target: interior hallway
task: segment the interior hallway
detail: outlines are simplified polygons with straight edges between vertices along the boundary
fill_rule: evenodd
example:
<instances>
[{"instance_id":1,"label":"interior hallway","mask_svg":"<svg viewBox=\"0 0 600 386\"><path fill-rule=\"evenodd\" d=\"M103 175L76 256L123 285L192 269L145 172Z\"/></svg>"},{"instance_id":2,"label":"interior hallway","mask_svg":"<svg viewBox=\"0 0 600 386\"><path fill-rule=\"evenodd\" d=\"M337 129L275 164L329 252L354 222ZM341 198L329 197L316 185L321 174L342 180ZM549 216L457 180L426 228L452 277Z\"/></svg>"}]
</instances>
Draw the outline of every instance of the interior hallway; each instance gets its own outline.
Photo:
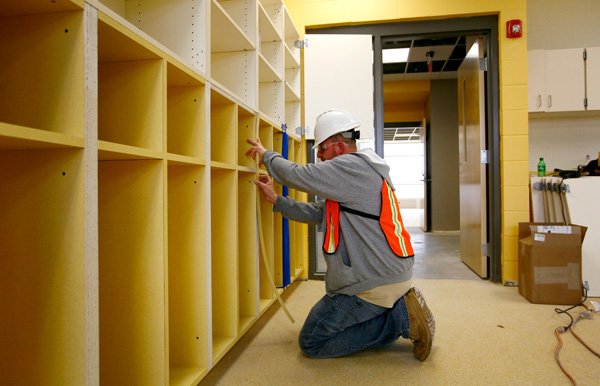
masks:
<instances>
[{"instance_id":1,"label":"interior hallway","mask_svg":"<svg viewBox=\"0 0 600 386\"><path fill-rule=\"evenodd\" d=\"M413 277L416 279L452 279L475 280L482 280L462 262L460 258L460 231L424 232L419 228L408 228L411 235L411 240L415 254L415 263L413 269Z\"/></svg>"}]
</instances>

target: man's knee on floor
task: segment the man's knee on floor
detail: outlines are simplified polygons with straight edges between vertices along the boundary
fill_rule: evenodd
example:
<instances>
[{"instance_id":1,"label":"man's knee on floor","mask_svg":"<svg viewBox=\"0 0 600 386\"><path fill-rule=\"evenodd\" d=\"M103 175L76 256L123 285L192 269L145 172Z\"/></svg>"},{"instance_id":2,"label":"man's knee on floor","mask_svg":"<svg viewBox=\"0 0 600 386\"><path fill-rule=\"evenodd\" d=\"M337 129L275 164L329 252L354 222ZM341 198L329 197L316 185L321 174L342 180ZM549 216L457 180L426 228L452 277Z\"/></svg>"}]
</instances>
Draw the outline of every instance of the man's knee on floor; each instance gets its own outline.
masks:
<instances>
[{"instance_id":1,"label":"man's knee on floor","mask_svg":"<svg viewBox=\"0 0 600 386\"><path fill-rule=\"evenodd\" d=\"M302 352L308 357L315 358L319 356L319 351L320 347L315 341L315 340L305 334L300 333L298 340L299 346Z\"/></svg>"}]
</instances>

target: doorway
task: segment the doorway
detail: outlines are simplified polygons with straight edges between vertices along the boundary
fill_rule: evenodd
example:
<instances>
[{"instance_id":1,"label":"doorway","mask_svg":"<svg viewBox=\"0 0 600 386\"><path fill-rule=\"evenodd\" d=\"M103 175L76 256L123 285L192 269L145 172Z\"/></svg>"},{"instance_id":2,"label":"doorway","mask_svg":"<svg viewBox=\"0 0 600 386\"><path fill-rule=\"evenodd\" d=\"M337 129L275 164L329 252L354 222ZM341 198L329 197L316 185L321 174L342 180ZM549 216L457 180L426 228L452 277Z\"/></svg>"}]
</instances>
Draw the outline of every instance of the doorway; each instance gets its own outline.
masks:
<instances>
[{"instance_id":1,"label":"doorway","mask_svg":"<svg viewBox=\"0 0 600 386\"><path fill-rule=\"evenodd\" d=\"M426 232L428 231L425 209L425 205L427 194L425 180L426 169L425 156L425 128L423 122L386 122L384 128L384 153L386 162L390 165L390 176L394 185L399 203L404 226L408 228L418 228Z\"/></svg>"},{"instance_id":2,"label":"doorway","mask_svg":"<svg viewBox=\"0 0 600 386\"><path fill-rule=\"evenodd\" d=\"M392 23L342 27L306 29L307 34L364 34L372 36L374 63L373 70L374 142L374 147L377 152L385 157L384 146L384 110L382 50L386 39L392 37L402 40L427 39L442 39L449 36L487 36L488 48L486 81L487 87L485 102L486 118L487 180L481 183L486 187L487 204L485 220L488 234L485 250L489 258L489 279L496 282L501 282L500 223L500 192L499 121L498 48L498 16L483 16L413 22ZM425 151L426 166L424 180L431 179L428 170L440 152ZM430 200L425 199L426 208L431 208L433 204Z\"/></svg>"}]
</instances>

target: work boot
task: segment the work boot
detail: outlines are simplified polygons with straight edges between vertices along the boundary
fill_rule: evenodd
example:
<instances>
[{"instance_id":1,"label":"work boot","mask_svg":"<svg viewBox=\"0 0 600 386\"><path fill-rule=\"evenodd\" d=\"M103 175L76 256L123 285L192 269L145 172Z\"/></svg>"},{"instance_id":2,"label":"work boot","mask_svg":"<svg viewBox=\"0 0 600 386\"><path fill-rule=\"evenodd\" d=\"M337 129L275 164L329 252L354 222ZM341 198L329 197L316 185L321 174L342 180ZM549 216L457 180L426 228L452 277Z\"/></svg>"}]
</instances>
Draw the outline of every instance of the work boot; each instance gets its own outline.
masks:
<instances>
[{"instance_id":1,"label":"work boot","mask_svg":"<svg viewBox=\"0 0 600 386\"><path fill-rule=\"evenodd\" d=\"M432 314L425 301L424 297L417 288L413 287L409 291L404 297L405 302L409 318L409 336L414 345L413 354L418 360L423 361L429 356L431 349L435 332L435 322Z\"/></svg>"}]
</instances>

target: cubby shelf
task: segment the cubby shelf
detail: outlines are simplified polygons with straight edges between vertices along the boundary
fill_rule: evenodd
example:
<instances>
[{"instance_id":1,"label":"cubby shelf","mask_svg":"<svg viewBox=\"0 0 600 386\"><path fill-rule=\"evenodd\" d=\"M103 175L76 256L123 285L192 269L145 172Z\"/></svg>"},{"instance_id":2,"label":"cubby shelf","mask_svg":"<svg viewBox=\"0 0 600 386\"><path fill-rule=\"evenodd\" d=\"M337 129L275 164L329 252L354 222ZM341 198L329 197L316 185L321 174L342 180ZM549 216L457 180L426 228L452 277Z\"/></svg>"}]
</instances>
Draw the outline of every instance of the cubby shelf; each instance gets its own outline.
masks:
<instances>
[{"instance_id":1,"label":"cubby shelf","mask_svg":"<svg viewBox=\"0 0 600 386\"><path fill-rule=\"evenodd\" d=\"M206 115L206 97L207 89L206 84L186 71L169 62L167 69L167 149L168 153L181 155L199 159L205 159Z\"/></svg>"},{"instance_id":2,"label":"cubby shelf","mask_svg":"<svg viewBox=\"0 0 600 386\"><path fill-rule=\"evenodd\" d=\"M84 225L84 164L81 150L60 149L4 150L0 152L0 219L0 301L2 307L2 318L0 338L0 384L85 384L85 295L86 288L83 256L85 246Z\"/></svg>"},{"instance_id":3,"label":"cubby shelf","mask_svg":"<svg viewBox=\"0 0 600 386\"><path fill-rule=\"evenodd\" d=\"M0 68L2 76L2 85L0 89L0 122L76 137L83 138L85 77L83 16L81 11L62 11L57 12L8 16L0 18L0 46L3 52ZM61 9L66 8L72 3L61 2ZM11 7L9 11L16 12L19 7ZM22 5L25 11L30 8Z\"/></svg>"},{"instance_id":4,"label":"cubby shelf","mask_svg":"<svg viewBox=\"0 0 600 386\"><path fill-rule=\"evenodd\" d=\"M0 150L5 149L24 149L47 148L61 148L66 147L83 148L84 144L83 138L48 131L9 124L0 122Z\"/></svg>"},{"instance_id":5,"label":"cubby shelf","mask_svg":"<svg viewBox=\"0 0 600 386\"><path fill-rule=\"evenodd\" d=\"M211 195L211 256L212 310L212 351L213 361L218 361L235 342L238 335L239 321L239 273L237 267L238 245L238 236L237 227L238 221L237 204L237 172L233 170L221 169L213 167L210 175Z\"/></svg>"},{"instance_id":6,"label":"cubby shelf","mask_svg":"<svg viewBox=\"0 0 600 386\"><path fill-rule=\"evenodd\" d=\"M146 35L154 40L153 44L165 51L169 51L173 53L191 67L203 73L207 73L207 16L209 12L210 0L149 0L141 1L119 0L100 0L100 3L125 20L141 35Z\"/></svg>"},{"instance_id":7,"label":"cubby shelf","mask_svg":"<svg viewBox=\"0 0 600 386\"><path fill-rule=\"evenodd\" d=\"M0 337L0 384L94 385L99 384L197 385L276 300L258 244L260 229L264 238L268 270L281 282L281 216L272 213L272 205L260 197L253 180L267 171L245 155L248 138L260 137L266 147L281 151L282 124L299 118L300 99L288 100L290 90L300 94L287 71L299 69L299 61L291 66L285 40L286 9L281 0L51 0L7 0L0 3L0 75L0 225L0 302L3 312ZM299 277L306 252L300 248L307 240L296 225L291 243L294 252L292 277ZM290 142L292 158L302 163L303 142L298 137Z\"/></svg>"},{"instance_id":8,"label":"cubby shelf","mask_svg":"<svg viewBox=\"0 0 600 386\"><path fill-rule=\"evenodd\" d=\"M246 2L235 0L220 1L212 0L211 21L211 56L210 71L212 78L251 107L255 107L257 95L256 88L257 54L255 40L256 20L256 10L246 8Z\"/></svg>"},{"instance_id":9,"label":"cubby shelf","mask_svg":"<svg viewBox=\"0 0 600 386\"><path fill-rule=\"evenodd\" d=\"M207 172L205 167L189 166L168 166L168 241L169 339L170 385L188 385L196 383L209 369L208 352L209 343L208 330L209 323L208 316L207 281L198 279L207 277L207 228L205 219L207 215L206 195Z\"/></svg>"},{"instance_id":10,"label":"cubby shelf","mask_svg":"<svg viewBox=\"0 0 600 386\"><path fill-rule=\"evenodd\" d=\"M165 249L164 187L165 181L165 168L162 160L135 160L131 161L100 161L98 168L99 253L100 365L100 379L107 384L126 384L134 380L142 385L165 381L166 336Z\"/></svg>"}]
</instances>

